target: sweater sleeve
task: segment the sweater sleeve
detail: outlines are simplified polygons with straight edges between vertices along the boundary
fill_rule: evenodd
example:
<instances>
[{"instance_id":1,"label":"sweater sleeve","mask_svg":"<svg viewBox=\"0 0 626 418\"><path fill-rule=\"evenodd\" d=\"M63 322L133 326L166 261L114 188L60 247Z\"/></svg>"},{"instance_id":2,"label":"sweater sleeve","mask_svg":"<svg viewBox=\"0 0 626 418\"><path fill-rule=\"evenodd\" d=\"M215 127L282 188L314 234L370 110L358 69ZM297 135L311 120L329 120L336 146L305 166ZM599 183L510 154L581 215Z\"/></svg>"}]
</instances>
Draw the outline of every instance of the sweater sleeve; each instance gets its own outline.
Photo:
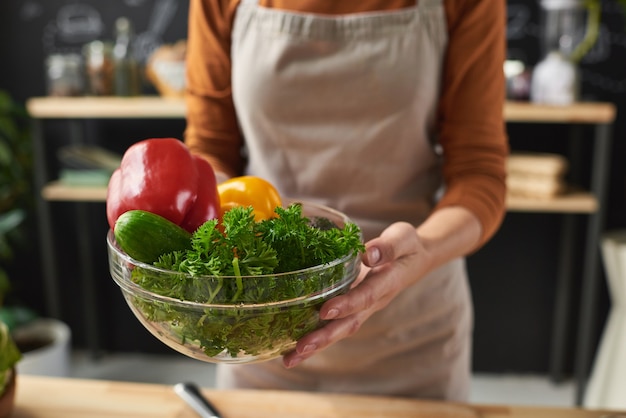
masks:
<instances>
[{"instance_id":1,"label":"sweater sleeve","mask_svg":"<svg viewBox=\"0 0 626 418\"><path fill-rule=\"evenodd\" d=\"M503 70L506 48L505 25L505 2L485 0L474 0L463 2L446 1L446 10L449 28L449 47L446 53L438 118L439 140L444 151L444 165L443 172L446 190L435 209L450 206L464 206L477 216L482 226L482 236L476 249L485 244L495 233L501 224L505 214L506 180L505 164L509 149L503 113L505 94L505 84Z\"/></svg>"},{"instance_id":2,"label":"sweater sleeve","mask_svg":"<svg viewBox=\"0 0 626 418\"><path fill-rule=\"evenodd\" d=\"M241 154L243 140L238 125L232 97L230 45L232 22L238 1L228 0L190 0L188 31L186 86L185 98L187 109L187 123L185 133L185 142L193 153L201 155L209 161L216 171L232 176L238 175L242 172L244 163Z\"/></svg>"}]
</instances>

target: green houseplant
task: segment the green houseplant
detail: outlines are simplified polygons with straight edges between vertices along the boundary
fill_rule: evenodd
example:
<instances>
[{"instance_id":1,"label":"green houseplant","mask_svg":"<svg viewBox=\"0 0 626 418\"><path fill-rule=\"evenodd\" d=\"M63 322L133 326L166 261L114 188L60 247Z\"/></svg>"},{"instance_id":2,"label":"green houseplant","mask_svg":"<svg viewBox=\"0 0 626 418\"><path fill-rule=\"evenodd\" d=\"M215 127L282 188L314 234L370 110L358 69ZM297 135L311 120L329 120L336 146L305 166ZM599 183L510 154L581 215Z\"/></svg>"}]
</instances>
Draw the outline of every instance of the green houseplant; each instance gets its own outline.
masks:
<instances>
[{"instance_id":1,"label":"green houseplant","mask_svg":"<svg viewBox=\"0 0 626 418\"><path fill-rule=\"evenodd\" d=\"M32 207L33 200L32 187L32 147L30 123L30 119L25 108L13 100L7 92L0 90L0 274L3 278L4 286L0 290L4 296L8 289L7 267L14 257L16 247L27 242L24 226L24 221Z\"/></svg>"},{"instance_id":2,"label":"green houseplant","mask_svg":"<svg viewBox=\"0 0 626 418\"><path fill-rule=\"evenodd\" d=\"M14 341L10 332L10 328L2 319L3 315L0 319L0 418L8 416L12 409L15 392L16 364L23 356ZM23 214L15 209L0 215L0 251L1 259L5 261L12 255L11 247L9 244L9 237L11 232L17 228L21 221ZM0 311L4 311L4 300L11 287L7 273L4 268L0 264Z\"/></svg>"},{"instance_id":3,"label":"green houseplant","mask_svg":"<svg viewBox=\"0 0 626 418\"><path fill-rule=\"evenodd\" d=\"M9 292L9 287L19 290L19 279L30 273L22 260L31 258L29 253L31 244L37 240L32 238L28 220L34 210L33 157L31 119L25 107L12 99L8 93L0 90L0 275L3 284L0 288L0 295L7 296L0 305L0 320L8 326L12 339L23 355L17 368L17 373L57 375L67 375L71 345L71 330L65 323L57 319L41 317L32 309L19 299L18 292Z\"/></svg>"},{"instance_id":4,"label":"green houseplant","mask_svg":"<svg viewBox=\"0 0 626 418\"><path fill-rule=\"evenodd\" d=\"M30 123L30 118L25 108L13 100L7 92L0 90L0 214L5 214L17 209L28 210L32 202L32 147ZM6 247L3 239L1 250L5 251Z\"/></svg>"},{"instance_id":5,"label":"green houseplant","mask_svg":"<svg viewBox=\"0 0 626 418\"><path fill-rule=\"evenodd\" d=\"M33 177L32 173L33 159L32 143L30 118L25 108L12 99L7 92L0 90L0 297L4 299L9 292L10 285L9 274L9 266L14 260L18 249L26 248L29 241L25 221L33 208ZM12 327L7 315L7 300L0 300L0 317Z\"/></svg>"},{"instance_id":6,"label":"green houseplant","mask_svg":"<svg viewBox=\"0 0 626 418\"><path fill-rule=\"evenodd\" d=\"M13 408L15 393L16 371L15 367L18 361L21 359L22 355L12 338L9 328L4 322L0 320L0 418L8 417ZM0 269L0 309L3 304L4 294L8 291L9 287L8 277L4 271Z\"/></svg>"},{"instance_id":7,"label":"green houseplant","mask_svg":"<svg viewBox=\"0 0 626 418\"><path fill-rule=\"evenodd\" d=\"M8 327L4 322L0 322L0 418L8 417L13 408L15 392L16 373L15 366L22 356L12 338Z\"/></svg>"},{"instance_id":8,"label":"green houseplant","mask_svg":"<svg viewBox=\"0 0 626 418\"><path fill-rule=\"evenodd\" d=\"M15 391L16 364L22 358L22 354L12 338L10 327L4 320L11 317L5 305L6 297L11 287L8 270L8 266L14 257L18 246L25 241L23 222L31 208L32 196L32 156L29 118L25 109L14 101L7 92L0 91L0 315L0 418L8 416L12 409Z\"/></svg>"}]
</instances>

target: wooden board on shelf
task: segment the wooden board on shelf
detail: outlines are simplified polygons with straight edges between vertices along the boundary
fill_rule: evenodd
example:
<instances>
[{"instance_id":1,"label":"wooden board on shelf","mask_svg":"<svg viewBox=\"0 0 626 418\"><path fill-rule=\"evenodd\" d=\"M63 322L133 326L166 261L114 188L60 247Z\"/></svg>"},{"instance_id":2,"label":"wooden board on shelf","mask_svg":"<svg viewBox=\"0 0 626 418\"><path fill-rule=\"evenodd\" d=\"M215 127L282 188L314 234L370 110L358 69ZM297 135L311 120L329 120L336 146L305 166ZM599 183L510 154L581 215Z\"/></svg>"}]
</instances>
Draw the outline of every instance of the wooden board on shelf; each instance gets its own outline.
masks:
<instances>
[{"instance_id":1,"label":"wooden board on shelf","mask_svg":"<svg viewBox=\"0 0 626 418\"><path fill-rule=\"evenodd\" d=\"M123 119L134 118L184 118L186 113L186 107L183 99L163 98L159 96L145 96L141 97L48 97L32 98L27 101L26 105L31 117L45 119L61 119L66 118L70 119L91 118L119 118Z\"/></svg>"},{"instance_id":2,"label":"wooden board on shelf","mask_svg":"<svg viewBox=\"0 0 626 418\"><path fill-rule=\"evenodd\" d=\"M504 109L504 117L507 122L525 122L562 123L581 123L585 124L612 123L616 115L616 109L614 104L602 102L580 102L567 106L562 106L540 105L527 102L522 102L506 101Z\"/></svg>"},{"instance_id":3,"label":"wooden board on shelf","mask_svg":"<svg viewBox=\"0 0 626 418\"><path fill-rule=\"evenodd\" d=\"M73 201L96 202L104 202L106 199L107 187L103 186L83 186L67 185L58 181L47 184L42 191L42 195L44 199L52 201Z\"/></svg>"},{"instance_id":4,"label":"wooden board on shelf","mask_svg":"<svg viewBox=\"0 0 626 418\"><path fill-rule=\"evenodd\" d=\"M508 195L506 203L508 211L521 212L543 212L566 213L595 213L598 209L598 201L592 194L580 191L573 191L550 198L543 199Z\"/></svg>"}]
</instances>

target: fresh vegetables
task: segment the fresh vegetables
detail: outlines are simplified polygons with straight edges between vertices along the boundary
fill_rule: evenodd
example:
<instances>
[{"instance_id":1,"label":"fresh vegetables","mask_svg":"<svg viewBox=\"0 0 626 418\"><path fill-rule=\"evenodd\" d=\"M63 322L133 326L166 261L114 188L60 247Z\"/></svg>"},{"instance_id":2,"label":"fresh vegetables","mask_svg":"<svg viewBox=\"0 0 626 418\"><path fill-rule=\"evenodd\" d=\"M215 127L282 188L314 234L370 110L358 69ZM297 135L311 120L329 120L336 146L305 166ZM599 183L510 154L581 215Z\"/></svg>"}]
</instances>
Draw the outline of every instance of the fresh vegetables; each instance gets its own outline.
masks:
<instances>
[{"instance_id":1,"label":"fresh vegetables","mask_svg":"<svg viewBox=\"0 0 626 418\"><path fill-rule=\"evenodd\" d=\"M258 221L275 217L274 208L281 206L281 199L280 195L274 186L267 181L259 177L253 176L241 176L232 178L218 185L218 189L221 206L221 212L224 213L230 209L237 206L252 206L255 220Z\"/></svg>"},{"instance_id":2,"label":"fresh vegetables","mask_svg":"<svg viewBox=\"0 0 626 418\"><path fill-rule=\"evenodd\" d=\"M152 263L158 260L160 255L176 251L191 248L191 234L183 228L156 214L141 210L130 210L120 215L115 224L114 233L116 241L122 250L134 259L146 263Z\"/></svg>"},{"instance_id":3,"label":"fresh vegetables","mask_svg":"<svg viewBox=\"0 0 626 418\"><path fill-rule=\"evenodd\" d=\"M175 338L177 343L212 356L224 354L231 357L265 355L292 347L298 339L320 325L318 310L324 301L346 290L356 277L360 264L357 254L364 250L359 227L349 222L340 227L325 218L309 218L303 215L303 207L298 202L283 208L281 196L273 185L257 176L240 176L217 185L212 167L202 158L191 155L183 143L173 138L158 138L138 142L125 151L120 168L111 176L107 198L107 218L119 249L144 265L114 261L110 271L117 282L119 275L130 275L130 279L141 288L172 300L125 294L135 314L143 321L158 322L158 337ZM197 303L183 306L176 300Z\"/></svg>"},{"instance_id":4,"label":"fresh vegetables","mask_svg":"<svg viewBox=\"0 0 626 418\"><path fill-rule=\"evenodd\" d=\"M132 281L147 290L172 298L200 303L227 305L231 308L193 310L137 297L132 302L148 320L169 323L182 343L199 345L209 357L225 351L235 357L242 352L253 355L265 352L286 342L294 342L320 325L317 311L322 303L336 292L346 290L337 286L348 273L354 279L358 270L357 253L364 250L359 229L354 223L347 223L342 229L336 226L320 229L314 224L330 224L303 216L301 204L293 204L286 208L277 207L275 217L255 223L252 207L237 206L225 213L220 229L217 220L206 221L193 235L191 248L162 255L154 264L159 270L136 267L132 273ZM279 302L310 296L330 289L334 291L296 303L281 306ZM304 272L306 268L321 265L327 267ZM246 309L246 304L256 304L255 310ZM163 275L161 269L173 271L171 275ZM289 276L280 275L286 272L296 272Z\"/></svg>"},{"instance_id":5,"label":"fresh vegetables","mask_svg":"<svg viewBox=\"0 0 626 418\"><path fill-rule=\"evenodd\" d=\"M123 156L120 168L113 173L109 182L106 203L107 218L110 228L114 229L116 220L126 211L138 209L155 213L192 232L203 223L208 220L219 216L220 205L215 176L212 167L204 160L191 154L184 143L174 138L153 138L137 142L127 149Z\"/></svg>"},{"instance_id":6,"label":"fresh vegetables","mask_svg":"<svg viewBox=\"0 0 626 418\"><path fill-rule=\"evenodd\" d=\"M198 187L196 193L196 199L180 225L189 232L195 231L201 225L208 220L217 218L220 214L220 205L219 196L217 191L216 178L212 166L204 159L196 155L192 155L192 159L198 171Z\"/></svg>"}]
</instances>

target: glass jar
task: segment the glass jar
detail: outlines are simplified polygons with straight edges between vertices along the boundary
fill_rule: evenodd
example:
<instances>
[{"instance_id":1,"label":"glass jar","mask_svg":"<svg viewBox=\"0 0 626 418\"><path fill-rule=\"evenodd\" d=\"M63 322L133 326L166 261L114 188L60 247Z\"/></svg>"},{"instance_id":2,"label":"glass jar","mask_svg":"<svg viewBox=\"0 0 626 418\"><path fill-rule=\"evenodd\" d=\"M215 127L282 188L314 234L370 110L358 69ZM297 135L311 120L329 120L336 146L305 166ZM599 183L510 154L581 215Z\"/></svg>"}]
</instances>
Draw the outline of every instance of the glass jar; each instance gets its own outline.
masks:
<instances>
[{"instance_id":1,"label":"glass jar","mask_svg":"<svg viewBox=\"0 0 626 418\"><path fill-rule=\"evenodd\" d=\"M84 64L81 55L77 54L53 54L48 56L45 63L46 67L46 78L47 92L49 96L79 96L85 94Z\"/></svg>"}]
</instances>

